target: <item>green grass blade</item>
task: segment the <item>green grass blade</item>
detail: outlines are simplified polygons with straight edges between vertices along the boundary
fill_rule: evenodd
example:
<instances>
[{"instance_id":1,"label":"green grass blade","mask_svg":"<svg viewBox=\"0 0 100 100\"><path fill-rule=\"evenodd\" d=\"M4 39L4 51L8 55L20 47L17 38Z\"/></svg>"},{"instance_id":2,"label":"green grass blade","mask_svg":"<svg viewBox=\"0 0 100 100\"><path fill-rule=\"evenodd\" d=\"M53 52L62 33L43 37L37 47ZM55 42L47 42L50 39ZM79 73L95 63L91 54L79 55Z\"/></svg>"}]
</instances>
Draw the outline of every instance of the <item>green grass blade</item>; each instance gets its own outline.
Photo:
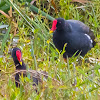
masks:
<instances>
[{"instance_id":1,"label":"green grass blade","mask_svg":"<svg viewBox=\"0 0 100 100\"><path fill-rule=\"evenodd\" d=\"M9 2L6 0L5 0L8 4L14 8L22 17L28 24L32 29L33 31L34 28L24 16L20 11L16 5L10 0L9 1Z\"/></svg>"},{"instance_id":2,"label":"green grass blade","mask_svg":"<svg viewBox=\"0 0 100 100\"><path fill-rule=\"evenodd\" d=\"M1 48L1 52L3 52L4 48L6 45L7 41L9 37L9 33L11 28L11 25L8 29L7 33L5 34L2 42Z\"/></svg>"},{"instance_id":3,"label":"green grass blade","mask_svg":"<svg viewBox=\"0 0 100 100\"><path fill-rule=\"evenodd\" d=\"M36 7L32 5L30 5L31 12L32 11L33 11L39 14L43 14L41 15L44 16L48 19L52 21L52 20L56 19L52 17L46 13Z\"/></svg>"}]
</instances>

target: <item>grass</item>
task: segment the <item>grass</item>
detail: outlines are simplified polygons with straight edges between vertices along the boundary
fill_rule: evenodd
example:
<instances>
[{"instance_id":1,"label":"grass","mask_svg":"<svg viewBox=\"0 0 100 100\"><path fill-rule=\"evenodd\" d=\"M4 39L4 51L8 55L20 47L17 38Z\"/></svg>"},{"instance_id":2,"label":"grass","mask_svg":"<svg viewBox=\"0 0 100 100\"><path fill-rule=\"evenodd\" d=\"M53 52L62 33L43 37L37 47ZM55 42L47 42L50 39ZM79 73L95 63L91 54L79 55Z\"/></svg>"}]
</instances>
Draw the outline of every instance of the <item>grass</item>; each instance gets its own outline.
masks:
<instances>
[{"instance_id":1,"label":"grass","mask_svg":"<svg viewBox=\"0 0 100 100\"><path fill-rule=\"evenodd\" d=\"M28 99L35 100L53 100L51 99L60 100L64 100L68 99L69 100L95 100L93 99L99 100L100 96L100 75L99 70L100 66L99 62L100 60L100 46L99 42L100 34L99 36L100 28L100 1L98 0L91 0L91 3L86 3L82 9L83 4L77 3L71 3L70 0L67 1L63 0L59 1L55 0L56 9L58 10L54 10L55 8L51 3L45 0L42 4L40 0L36 0L36 5L34 4L36 6L47 13L54 18L62 17L66 19L74 19L82 21L90 27L94 33L96 37L96 41L98 42L95 47L90 50L84 58L82 58L82 63L81 65L76 61L77 57L73 57L68 59L67 63L65 63L62 56L53 44L52 39L52 34L49 34L49 30L51 26L52 21L48 20L46 17L42 16L42 13L36 14L32 12L31 11L30 7L25 6L25 3L17 2L17 0L13 2L13 4L12 5L9 1L8 2L9 5L10 3L14 10L13 13L12 11L13 17L9 19L6 18L2 15L0 15L1 19L0 23L3 23L7 25L11 25L10 34L9 32L10 37L7 41L3 46L3 57L0 58L0 71L1 69L0 76L0 99L3 100L30 100ZM31 83L33 83L28 79L30 78L23 79L25 80L24 82L22 77L21 80L22 84L20 88L16 88L14 81L14 76L12 76L15 72L15 67L12 59L10 54L9 53L9 49L14 47L15 45L22 50L23 55L23 59L27 66L32 69L35 70L42 70L47 71L49 76L47 80L44 80L44 84L39 86L38 85L39 94L36 94L32 87ZM16 22L17 22L17 34L14 35L14 31L11 29L15 28ZM13 38L18 36L18 43L14 44ZM74 75L73 62L75 63L76 70ZM74 84L75 77L77 81L77 86L72 85ZM88 62L86 62L86 60L91 58L94 61ZM46 6L44 9L44 5ZM16 6L16 10L14 6ZM78 89L77 91L75 90Z\"/></svg>"}]
</instances>

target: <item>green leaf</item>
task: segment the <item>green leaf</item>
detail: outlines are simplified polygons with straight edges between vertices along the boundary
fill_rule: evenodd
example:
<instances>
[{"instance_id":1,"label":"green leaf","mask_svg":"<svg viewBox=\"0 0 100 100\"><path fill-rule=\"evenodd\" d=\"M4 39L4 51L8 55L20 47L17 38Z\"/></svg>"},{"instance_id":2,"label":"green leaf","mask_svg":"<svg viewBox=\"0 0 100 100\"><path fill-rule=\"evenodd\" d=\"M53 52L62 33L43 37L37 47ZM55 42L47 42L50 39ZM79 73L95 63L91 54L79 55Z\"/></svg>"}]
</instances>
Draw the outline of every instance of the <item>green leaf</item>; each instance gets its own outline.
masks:
<instances>
[{"instance_id":1,"label":"green leaf","mask_svg":"<svg viewBox=\"0 0 100 100\"><path fill-rule=\"evenodd\" d=\"M2 0L0 3L0 10L4 11L5 12L9 12L7 11L11 8L10 7L7 3L6 5L6 2Z\"/></svg>"},{"instance_id":2,"label":"green leaf","mask_svg":"<svg viewBox=\"0 0 100 100\"><path fill-rule=\"evenodd\" d=\"M7 33L5 34L2 42L1 48L1 52L3 52L4 48L6 45L7 41L9 37L9 33L11 28L11 25L8 29Z\"/></svg>"},{"instance_id":3,"label":"green leaf","mask_svg":"<svg viewBox=\"0 0 100 100\"><path fill-rule=\"evenodd\" d=\"M41 15L44 16L48 19L52 21L56 18L54 18L52 17L38 8L34 6L29 4L30 8L30 10L35 12L39 14L43 14Z\"/></svg>"}]
</instances>

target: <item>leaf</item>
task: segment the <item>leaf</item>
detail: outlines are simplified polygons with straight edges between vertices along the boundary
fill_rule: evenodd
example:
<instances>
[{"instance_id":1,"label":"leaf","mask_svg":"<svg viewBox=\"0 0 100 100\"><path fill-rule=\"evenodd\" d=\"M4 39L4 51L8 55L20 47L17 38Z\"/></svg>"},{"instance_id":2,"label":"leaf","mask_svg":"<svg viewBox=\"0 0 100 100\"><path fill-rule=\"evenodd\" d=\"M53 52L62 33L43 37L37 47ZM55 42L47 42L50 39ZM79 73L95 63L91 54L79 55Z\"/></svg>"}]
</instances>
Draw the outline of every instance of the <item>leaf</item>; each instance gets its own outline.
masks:
<instances>
[{"instance_id":1,"label":"leaf","mask_svg":"<svg viewBox=\"0 0 100 100\"><path fill-rule=\"evenodd\" d=\"M22 17L28 24L31 28L33 31L34 28L31 24L27 19L25 16L27 15L24 14L22 14L21 10L19 10L16 4L15 4L10 0L9 1L5 0L7 4L8 4L16 10ZM29 16L27 16L27 17L28 17Z\"/></svg>"},{"instance_id":2,"label":"leaf","mask_svg":"<svg viewBox=\"0 0 100 100\"><path fill-rule=\"evenodd\" d=\"M6 28L10 25L0 25L0 29L5 28Z\"/></svg>"},{"instance_id":3,"label":"leaf","mask_svg":"<svg viewBox=\"0 0 100 100\"><path fill-rule=\"evenodd\" d=\"M0 2L0 10L1 10L7 13L10 7L11 6L7 5L5 1L3 0Z\"/></svg>"},{"instance_id":4,"label":"leaf","mask_svg":"<svg viewBox=\"0 0 100 100\"><path fill-rule=\"evenodd\" d=\"M47 43L49 44L50 43L50 39L46 41L48 42Z\"/></svg>"},{"instance_id":5,"label":"leaf","mask_svg":"<svg viewBox=\"0 0 100 100\"><path fill-rule=\"evenodd\" d=\"M78 2L83 4L86 3L91 2L87 0L72 0L72 2Z\"/></svg>"},{"instance_id":6,"label":"leaf","mask_svg":"<svg viewBox=\"0 0 100 100\"><path fill-rule=\"evenodd\" d=\"M63 54L67 51L65 49L67 45L67 43L65 43L63 49L62 53L60 54Z\"/></svg>"},{"instance_id":7,"label":"leaf","mask_svg":"<svg viewBox=\"0 0 100 100\"><path fill-rule=\"evenodd\" d=\"M5 11L0 10L0 13L6 17L9 18L11 17L4 12Z\"/></svg>"},{"instance_id":8,"label":"leaf","mask_svg":"<svg viewBox=\"0 0 100 100\"><path fill-rule=\"evenodd\" d=\"M60 53L58 49L56 47L56 51L59 53Z\"/></svg>"},{"instance_id":9,"label":"leaf","mask_svg":"<svg viewBox=\"0 0 100 100\"><path fill-rule=\"evenodd\" d=\"M12 17L12 7L10 7L10 10L8 12L10 17Z\"/></svg>"},{"instance_id":10,"label":"leaf","mask_svg":"<svg viewBox=\"0 0 100 100\"><path fill-rule=\"evenodd\" d=\"M0 7L1 7L7 3L5 1L1 1L3 2L0 2Z\"/></svg>"},{"instance_id":11,"label":"leaf","mask_svg":"<svg viewBox=\"0 0 100 100\"><path fill-rule=\"evenodd\" d=\"M37 0L32 0L31 3L31 5L35 3L34 2Z\"/></svg>"},{"instance_id":12,"label":"leaf","mask_svg":"<svg viewBox=\"0 0 100 100\"><path fill-rule=\"evenodd\" d=\"M31 11L33 11L39 14L43 14L41 15L44 16L48 19L52 21L52 20L56 19L52 17L38 8L34 6L29 4Z\"/></svg>"},{"instance_id":13,"label":"leaf","mask_svg":"<svg viewBox=\"0 0 100 100\"><path fill-rule=\"evenodd\" d=\"M33 41L32 39L31 42L31 55L34 59L35 70L36 69L37 71L37 65L36 58L34 54Z\"/></svg>"},{"instance_id":14,"label":"leaf","mask_svg":"<svg viewBox=\"0 0 100 100\"><path fill-rule=\"evenodd\" d=\"M1 48L1 52L3 52L4 48L5 47L9 36L9 31L10 33L11 25L8 29L7 33L5 34L2 42Z\"/></svg>"},{"instance_id":15,"label":"leaf","mask_svg":"<svg viewBox=\"0 0 100 100\"><path fill-rule=\"evenodd\" d=\"M53 6L55 9L56 15L58 11L57 12L57 8L54 0L51 0L51 2Z\"/></svg>"}]
</instances>

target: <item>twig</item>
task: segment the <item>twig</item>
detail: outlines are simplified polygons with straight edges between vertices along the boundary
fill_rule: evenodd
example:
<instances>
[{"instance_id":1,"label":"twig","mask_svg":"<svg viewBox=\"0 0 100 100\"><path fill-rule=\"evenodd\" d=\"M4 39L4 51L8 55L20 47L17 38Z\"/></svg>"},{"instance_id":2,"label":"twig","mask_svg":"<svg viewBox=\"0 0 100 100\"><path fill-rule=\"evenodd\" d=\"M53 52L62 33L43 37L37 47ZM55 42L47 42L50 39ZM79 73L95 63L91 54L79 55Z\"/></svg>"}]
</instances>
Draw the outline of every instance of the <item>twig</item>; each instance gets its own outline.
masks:
<instances>
[{"instance_id":1,"label":"twig","mask_svg":"<svg viewBox=\"0 0 100 100\"><path fill-rule=\"evenodd\" d=\"M15 70L17 71L13 73L10 77L11 77L20 72L29 72L33 74L34 75L35 73L35 76L33 77L38 78L40 77L36 77L39 75L42 75L46 77L48 77L57 82L61 85L63 85L62 82L58 81L57 79L53 78L46 73L45 73L42 71L30 70ZM36 75L37 72L37 76Z\"/></svg>"}]
</instances>

